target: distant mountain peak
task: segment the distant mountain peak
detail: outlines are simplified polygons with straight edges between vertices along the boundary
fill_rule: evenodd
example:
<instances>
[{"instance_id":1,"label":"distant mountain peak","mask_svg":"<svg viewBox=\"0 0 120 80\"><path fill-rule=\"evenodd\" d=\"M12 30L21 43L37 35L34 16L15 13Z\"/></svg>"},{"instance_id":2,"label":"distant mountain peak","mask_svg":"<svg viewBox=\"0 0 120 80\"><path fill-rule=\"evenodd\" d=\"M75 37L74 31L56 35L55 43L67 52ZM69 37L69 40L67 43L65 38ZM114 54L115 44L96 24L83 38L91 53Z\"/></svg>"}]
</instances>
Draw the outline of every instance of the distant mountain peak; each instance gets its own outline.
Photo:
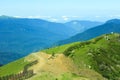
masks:
<instances>
[{"instance_id":1,"label":"distant mountain peak","mask_svg":"<svg viewBox=\"0 0 120 80\"><path fill-rule=\"evenodd\" d=\"M110 20L109 20L105 23L111 23L120 24L120 19L112 19Z\"/></svg>"},{"instance_id":2,"label":"distant mountain peak","mask_svg":"<svg viewBox=\"0 0 120 80\"><path fill-rule=\"evenodd\" d=\"M14 17L3 15L2 16L1 14L0 19L5 19L14 18Z\"/></svg>"}]
</instances>

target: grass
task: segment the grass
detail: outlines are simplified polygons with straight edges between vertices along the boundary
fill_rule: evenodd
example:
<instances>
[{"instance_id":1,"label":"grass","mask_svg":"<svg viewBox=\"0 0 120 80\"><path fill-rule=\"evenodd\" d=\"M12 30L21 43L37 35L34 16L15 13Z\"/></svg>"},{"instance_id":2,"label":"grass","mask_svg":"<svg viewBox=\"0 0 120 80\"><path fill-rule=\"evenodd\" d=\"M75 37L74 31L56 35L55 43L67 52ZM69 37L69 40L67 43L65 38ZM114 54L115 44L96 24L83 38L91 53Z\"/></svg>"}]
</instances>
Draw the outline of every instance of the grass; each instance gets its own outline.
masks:
<instances>
[{"instance_id":1,"label":"grass","mask_svg":"<svg viewBox=\"0 0 120 80\"><path fill-rule=\"evenodd\" d=\"M114 79L112 80L116 79L115 80L119 78L120 77L119 73L120 68L118 67L116 67L116 65L120 65L119 61L120 59L119 60L120 54L119 55L120 51L120 38L118 38L120 35L120 34L107 34L96 38L89 41L86 41L89 43L83 42L79 43L79 42L75 44L73 42L70 46L70 44L61 46L59 47L54 48L46 50L45 49L46 53L48 53L52 54L53 52L56 53L63 53L67 56L70 57L79 68L80 69L91 69L96 71L101 74L105 77L109 79ZM104 37L107 36L109 37L109 40Z\"/></svg>"},{"instance_id":2,"label":"grass","mask_svg":"<svg viewBox=\"0 0 120 80\"><path fill-rule=\"evenodd\" d=\"M72 46L79 43L80 42L77 42L73 43L60 46L55 46L57 47L49 48L41 51L46 53L49 54L58 53L62 53L68 48L71 46Z\"/></svg>"},{"instance_id":3,"label":"grass","mask_svg":"<svg viewBox=\"0 0 120 80\"><path fill-rule=\"evenodd\" d=\"M120 40L119 38L118 40L119 34L108 34L110 35L106 35L110 38L110 40L106 40L104 37L105 35L102 36L91 40L87 42L89 42L89 44L85 42L84 44L82 43L74 45L68 48L64 53L65 55L68 54L67 56L73 59L74 63L81 69L85 69L84 68L88 69L92 69L103 75L105 77L109 79L115 80L119 79L120 75L119 76L120 68L120 67L116 67L116 65L120 65L119 61L120 59L119 60L120 54L119 55L120 51L120 44L119 40Z\"/></svg>"},{"instance_id":4,"label":"grass","mask_svg":"<svg viewBox=\"0 0 120 80\"><path fill-rule=\"evenodd\" d=\"M70 73L66 73L56 76L48 72L43 72L45 73L40 74L29 79L30 80L49 80L47 79L52 80L90 80L87 78L78 76L74 74Z\"/></svg>"},{"instance_id":5,"label":"grass","mask_svg":"<svg viewBox=\"0 0 120 80\"><path fill-rule=\"evenodd\" d=\"M10 63L1 67L0 68L0 76L4 76L12 74L15 74L23 70L24 67L27 63L28 65L28 62L24 62L24 58L22 58L18 60Z\"/></svg>"}]
</instances>

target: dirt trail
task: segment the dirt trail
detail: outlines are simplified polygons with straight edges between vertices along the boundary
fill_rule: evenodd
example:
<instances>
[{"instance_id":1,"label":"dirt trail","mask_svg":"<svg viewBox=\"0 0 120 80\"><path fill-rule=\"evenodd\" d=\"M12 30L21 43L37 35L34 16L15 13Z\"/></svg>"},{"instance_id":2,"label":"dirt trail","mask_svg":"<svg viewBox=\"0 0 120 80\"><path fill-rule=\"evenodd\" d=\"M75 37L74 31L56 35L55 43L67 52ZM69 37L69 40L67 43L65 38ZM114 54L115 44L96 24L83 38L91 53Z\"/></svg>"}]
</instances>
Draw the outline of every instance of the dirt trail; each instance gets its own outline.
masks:
<instances>
[{"instance_id":1,"label":"dirt trail","mask_svg":"<svg viewBox=\"0 0 120 80\"><path fill-rule=\"evenodd\" d=\"M60 73L75 71L76 68L75 67L70 59L66 57L62 54L57 54L54 56L52 56L52 55L41 52L37 52L39 53L34 53L32 54L28 57L25 59L28 61L38 60L38 63L30 68L31 69L33 69L35 73L49 72L55 74L62 74Z\"/></svg>"},{"instance_id":2,"label":"dirt trail","mask_svg":"<svg viewBox=\"0 0 120 80\"><path fill-rule=\"evenodd\" d=\"M60 77L63 77L62 73L63 74L68 72L69 73L79 73L81 75L81 76L85 76L86 77L74 77L73 80L99 80L97 79L102 80L104 80L102 76L94 71L93 71L89 69L82 69L81 68L80 73L79 72L78 70L79 70L73 63L71 59L67 57L62 54L55 54L53 57L51 54L47 54L42 52L36 52L38 53L34 53L28 56L27 56L25 60L27 61L31 61L38 60L38 63L34 65L31 67L29 68L32 69L34 72L35 73L37 74L32 77L26 80L40 80L39 76L40 78L40 75L43 80L48 80L51 76L52 78L50 80L52 80L53 76L54 77L60 78L58 79L60 80L64 80ZM66 76L69 77L69 76L70 75Z\"/></svg>"}]
</instances>

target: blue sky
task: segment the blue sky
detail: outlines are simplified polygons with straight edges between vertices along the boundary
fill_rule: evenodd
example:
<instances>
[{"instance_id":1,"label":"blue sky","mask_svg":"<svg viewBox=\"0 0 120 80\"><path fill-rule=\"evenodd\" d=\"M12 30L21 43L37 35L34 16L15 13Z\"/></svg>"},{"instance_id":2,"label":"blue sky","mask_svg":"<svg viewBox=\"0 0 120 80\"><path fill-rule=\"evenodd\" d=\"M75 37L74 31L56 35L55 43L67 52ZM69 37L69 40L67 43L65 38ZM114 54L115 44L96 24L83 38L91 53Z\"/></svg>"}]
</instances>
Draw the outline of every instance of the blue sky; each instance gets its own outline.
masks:
<instances>
[{"instance_id":1,"label":"blue sky","mask_svg":"<svg viewBox=\"0 0 120 80\"><path fill-rule=\"evenodd\" d=\"M0 15L4 15L20 17L36 18L40 18L49 20L54 21L66 21L74 19L85 20L92 20L103 21L114 18L120 18L120 0L0 0Z\"/></svg>"}]
</instances>

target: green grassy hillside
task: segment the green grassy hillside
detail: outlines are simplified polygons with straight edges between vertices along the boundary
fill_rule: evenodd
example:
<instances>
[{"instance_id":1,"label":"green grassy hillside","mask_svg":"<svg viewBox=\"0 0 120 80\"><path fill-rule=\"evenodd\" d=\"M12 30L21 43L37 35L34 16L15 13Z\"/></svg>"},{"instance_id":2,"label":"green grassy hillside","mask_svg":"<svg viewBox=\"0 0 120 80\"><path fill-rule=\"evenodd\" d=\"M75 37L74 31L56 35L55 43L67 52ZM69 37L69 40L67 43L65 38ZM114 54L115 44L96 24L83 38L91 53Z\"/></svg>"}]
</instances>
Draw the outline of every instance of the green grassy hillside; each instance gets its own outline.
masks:
<instances>
[{"instance_id":1,"label":"green grassy hillside","mask_svg":"<svg viewBox=\"0 0 120 80\"><path fill-rule=\"evenodd\" d=\"M33 70L34 74L32 77L28 78L28 80L70 80L107 80L105 79L112 80L119 80L120 78L120 34L115 34L115 33L113 34L107 34L96 38L89 41L83 42L78 42L65 45L47 49L36 53L33 53L25 57L13 62L1 67L0 68L0 77L5 76L12 74L16 74L22 71L26 65L36 60L38 61L38 63L31 66L30 66L28 70Z\"/></svg>"},{"instance_id":2,"label":"green grassy hillside","mask_svg":"<svg viewBox=\"0 0 120 80\"><path fill-rule=\"evenodd\" d=\"M102 36L101 36L97 38L90 40L90 41L78 43L71 46L66 49L62 52L67 56L70 57L79 68L80 70L83 69L91 69L96 71L105 77L109 79L115 80L119 79L120 75L119 72L120 74L120 61L119 63L120 57L119 59L120 55L120 34L107 34ZM51 50L46 50L47 53L51 52ZM54 51L58 51L61 49L59 48L60 49L56 50ZM62 47L64 47L63 45ZM53 48L55 49L57 48Z\"/></svg>"}]
</instances>

